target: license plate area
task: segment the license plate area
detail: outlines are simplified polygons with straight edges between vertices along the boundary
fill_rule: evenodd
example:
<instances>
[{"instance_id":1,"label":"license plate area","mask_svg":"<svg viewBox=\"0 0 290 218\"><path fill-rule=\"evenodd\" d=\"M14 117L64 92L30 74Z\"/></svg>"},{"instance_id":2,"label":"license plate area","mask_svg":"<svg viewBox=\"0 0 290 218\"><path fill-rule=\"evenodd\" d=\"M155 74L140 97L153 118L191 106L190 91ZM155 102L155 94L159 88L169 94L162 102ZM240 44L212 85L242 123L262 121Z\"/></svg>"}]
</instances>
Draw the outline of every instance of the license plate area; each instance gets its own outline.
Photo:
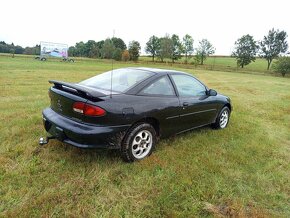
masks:
<instances>
[{"instance_id":1,"label":"license plate area","mask_svg":"<svg viewBox=\"0 0 290 218\"><path fill-rule=\"evenodd\" d=\"M51 134L51 135L56 137L58 139L62 141L67 138L65 134L63 129L50 122L44 118L44 120L43 118L45 130Z\"/></svg>"}]
</instances>

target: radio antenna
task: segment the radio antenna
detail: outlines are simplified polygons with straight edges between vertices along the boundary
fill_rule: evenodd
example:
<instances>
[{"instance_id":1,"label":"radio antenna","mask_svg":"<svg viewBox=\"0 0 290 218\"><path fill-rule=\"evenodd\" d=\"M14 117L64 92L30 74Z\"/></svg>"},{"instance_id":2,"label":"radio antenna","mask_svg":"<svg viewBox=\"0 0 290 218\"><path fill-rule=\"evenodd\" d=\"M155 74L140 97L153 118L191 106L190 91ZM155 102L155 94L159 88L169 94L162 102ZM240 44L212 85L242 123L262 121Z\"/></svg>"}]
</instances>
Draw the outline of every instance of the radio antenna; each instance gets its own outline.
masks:
<instances>
[{"instance_id":1,"label":"radio antenna","mask_svg":"<svg viewBox=\"0 0 290 218\"><path fill-rule=\"evenodd\" d=\"M113 82L113 73L114 67L113 63L114 65L113 60L114 60L113 57L113 52L112 54L112 58L111 56L112 60L112 64L111 77L111 83L110 94L110 98L112 98L112 90L113 86L112 88ZM113 39L115 34L115 30L113 30L113 36L112 40ZM112 42L113 44L113 42L111 39Z\"/></svg>"}]
</instances>

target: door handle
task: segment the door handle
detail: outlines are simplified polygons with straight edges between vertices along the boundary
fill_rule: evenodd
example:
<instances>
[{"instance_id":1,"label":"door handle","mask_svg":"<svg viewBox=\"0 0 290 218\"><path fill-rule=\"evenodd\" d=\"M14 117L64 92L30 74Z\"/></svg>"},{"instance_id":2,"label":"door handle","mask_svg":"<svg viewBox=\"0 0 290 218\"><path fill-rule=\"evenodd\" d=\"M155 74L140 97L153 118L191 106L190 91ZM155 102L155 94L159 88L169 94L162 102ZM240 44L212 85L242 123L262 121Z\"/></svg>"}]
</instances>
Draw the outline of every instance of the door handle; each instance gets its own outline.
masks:
<instances>
[{"instance_id":1,"label":"door handle","mask_svg":"<svg viewBox=\"0 0 290 218\"><path fill-rule=\"evenodd\" d=\"M185 107L189 106L189 103L187 102L183 102L183 107Z\"/></svg>"}]
</instances>

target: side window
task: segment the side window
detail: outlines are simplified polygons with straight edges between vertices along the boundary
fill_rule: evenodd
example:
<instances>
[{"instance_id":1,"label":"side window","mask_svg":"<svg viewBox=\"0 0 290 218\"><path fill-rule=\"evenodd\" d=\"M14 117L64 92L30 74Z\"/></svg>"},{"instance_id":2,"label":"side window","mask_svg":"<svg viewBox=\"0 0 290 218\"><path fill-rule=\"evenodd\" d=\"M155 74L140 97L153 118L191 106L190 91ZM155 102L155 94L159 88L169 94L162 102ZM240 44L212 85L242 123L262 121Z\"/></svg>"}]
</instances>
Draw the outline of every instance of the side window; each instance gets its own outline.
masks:
<instances>
[{"instance_id":1,"label":"side window","mask_svg":"<svg viewBox=\"0 0 290 218\"><path fill-rule=\"evenodd\" d=\"M206 94L206 89L204 85L194 78L190 76L184 75L172 75L172 78L177 88L179 95L183 97L198 96L202 96Z\"/></svg>"},{"instance_id":2,"label":"side window","mask_svg":"<svg viewBox=\"0 0 290 218\"><path fill-rule=\"evenodd\" d=\"M158 79L158 80L153 82L148 86L147 86L139 93L142 95L162 95L171 96L175 95L175 93L172 85L168 77L166 76L161 77L163 78Z\"/></svg>"}]
</instances>

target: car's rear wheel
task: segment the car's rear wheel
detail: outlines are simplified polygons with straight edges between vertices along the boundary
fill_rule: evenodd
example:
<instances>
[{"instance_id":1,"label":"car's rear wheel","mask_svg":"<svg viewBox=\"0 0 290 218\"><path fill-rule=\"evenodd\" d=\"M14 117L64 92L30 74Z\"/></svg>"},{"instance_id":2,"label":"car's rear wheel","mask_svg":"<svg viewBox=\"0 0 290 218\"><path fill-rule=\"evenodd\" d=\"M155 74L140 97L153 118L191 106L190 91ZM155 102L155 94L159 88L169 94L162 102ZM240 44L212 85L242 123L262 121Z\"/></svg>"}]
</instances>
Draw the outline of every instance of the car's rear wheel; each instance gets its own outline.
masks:
<instances>
[{"instance_id":1,"label":"car's rear wheel","mask_svg":"<svg viewBox=\"0 0 290 218\"><path fill-rule=\"evenodd\" d=\"M137 160L141 160L150 155L155 147L156 141L156 132L155 130L150 124L146 123L140 123L133 126L126 135L122 143L121 150L122 158L127 162L132 162Z\"/></svg>"},{"instance_id":2,"label":"car's rear wheel","mask_svg":"<svg viewBox=\"0 0 290 218\"><path fill-rule=\"evenodd\" d=\"M230 116L230 109L226 106L224 107L223 107L218 116L215 122L215 123L212 124L212 127L216 129L221 129L226 128L229 122Z\"/></svg>"}]
</instances>

